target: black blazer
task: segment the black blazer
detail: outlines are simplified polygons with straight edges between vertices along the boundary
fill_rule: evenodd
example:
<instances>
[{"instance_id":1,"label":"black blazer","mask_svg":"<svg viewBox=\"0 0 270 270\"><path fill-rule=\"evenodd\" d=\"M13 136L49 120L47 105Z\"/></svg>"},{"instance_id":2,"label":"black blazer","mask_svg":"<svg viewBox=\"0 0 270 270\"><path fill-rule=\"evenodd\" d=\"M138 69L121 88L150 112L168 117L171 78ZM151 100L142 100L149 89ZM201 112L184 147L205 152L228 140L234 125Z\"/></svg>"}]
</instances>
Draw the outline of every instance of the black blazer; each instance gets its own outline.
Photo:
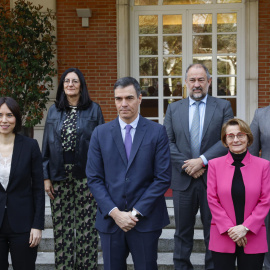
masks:
<instances>
[{"instance_id":1,"label":"black blazer","mask_svg":"<svg viewBox=\"0 0 270 270\"><path fill-rule=\"evenodd\" d=\"M42 159L39 147L37 141L33 139L17 134L16 134L12 156L10 176L6 191L0 183L0 228L2 223L6 205L7 207L7 215L12 230L16 233L30 232L31 228L40 229L40 230L44 229L45 199L42 164Z\"/></svg>"}]
</instances>

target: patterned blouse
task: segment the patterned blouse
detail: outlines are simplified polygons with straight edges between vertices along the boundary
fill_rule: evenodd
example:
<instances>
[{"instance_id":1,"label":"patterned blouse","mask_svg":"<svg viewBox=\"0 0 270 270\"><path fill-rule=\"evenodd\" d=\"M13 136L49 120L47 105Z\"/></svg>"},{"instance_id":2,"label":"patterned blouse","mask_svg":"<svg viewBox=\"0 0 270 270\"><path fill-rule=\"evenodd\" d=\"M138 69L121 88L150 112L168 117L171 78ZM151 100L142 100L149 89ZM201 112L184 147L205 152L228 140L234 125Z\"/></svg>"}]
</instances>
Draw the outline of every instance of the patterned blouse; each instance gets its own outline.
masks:
<instances>
[{"instance_id":1,"label":"patterned blouse","mask_svg":"<svg viewBox=\"0 0 270 270\"><path fill-rule=\"evenodd\" d=\"M75 151L76 144L77 130L77 124L78 114L77 107L71 107L71 110L67 112L65 121L64 121L61 132L62 148L63 146L64 151Z\"/></svg>"}]
</instances>

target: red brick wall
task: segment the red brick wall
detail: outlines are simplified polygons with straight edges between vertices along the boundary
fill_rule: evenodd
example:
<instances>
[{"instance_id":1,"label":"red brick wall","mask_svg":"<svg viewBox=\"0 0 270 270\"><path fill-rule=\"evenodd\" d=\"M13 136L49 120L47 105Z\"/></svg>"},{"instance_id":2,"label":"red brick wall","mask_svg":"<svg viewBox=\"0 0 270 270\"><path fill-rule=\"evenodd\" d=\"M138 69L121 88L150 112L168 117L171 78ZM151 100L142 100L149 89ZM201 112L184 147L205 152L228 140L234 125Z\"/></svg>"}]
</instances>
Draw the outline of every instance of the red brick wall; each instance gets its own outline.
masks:
<instances>
[{"instance_id":1,"label":"red brick wall","mask_svg":"<svg viewBox=\"0 0 270 270\"><path fill-rule=\"evenodd\" d=\"M117 57L116 14L116 0L101 0L97 1L89 0L78 1L62 0L57 0L57 31L58 77L68 68L73 67L79 68L85 76L91 99L97 102L101 105L105 120L107 122L115 118L117 114L114 104L113 93L113 86L117 78ZM89 28L82 27L82 19L77 16L76 8L90 8L92 12L92 16L89 20Z\"/></svg>"},{"instance_id":2,"label":"red brick wall","mask_svg":"<svg viewBox=\"0 0 270 270\"><path fill-rule=\"evenodd\" d=\"M269 17L270 13L270 0L259 0L259 90L258 97L259 95L258 106L263 107L270 105L270 36L269 32L270 26L270 21Z\"/></svg>"},{"instance_id":3,"label":"red brick wall","mask_svg":"<svg viewBox=\"0 0 270 270\"><path fill-rule=\"evenodd\" d=\"M90 93L92 99L100 104L102 108L106 122L115 118L116 112L114 105L112 87L117 78L116 17L116 0L111 0L95 1L91 0L77 1L61 0L57 0L57 9L58 63L59 77L65 69L71 67L77 67L82 71L85 76ZM269 106L270 102L270 37L269 33L270 25L270 0L259 0L259 94L259 107ZM85 28L81 27L81 18L77 18L76 8L90 8L92 11L92 16L89 20L90 28Z\"/></svg>"}]
</instances>

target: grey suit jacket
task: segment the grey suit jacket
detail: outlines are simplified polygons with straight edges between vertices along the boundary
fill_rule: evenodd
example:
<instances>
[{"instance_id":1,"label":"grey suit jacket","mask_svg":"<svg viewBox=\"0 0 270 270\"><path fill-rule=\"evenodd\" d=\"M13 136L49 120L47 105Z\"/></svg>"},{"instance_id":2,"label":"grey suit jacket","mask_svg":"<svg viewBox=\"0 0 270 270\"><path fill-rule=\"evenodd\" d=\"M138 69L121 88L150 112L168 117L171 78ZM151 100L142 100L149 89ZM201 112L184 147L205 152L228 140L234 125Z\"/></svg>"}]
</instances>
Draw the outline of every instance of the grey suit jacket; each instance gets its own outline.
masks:
<instances>
[{"instance_id":1,"label":"grey suit jacket","mask_svg":"<svg viewBox=\"0 0 270 270\"><path fill-rule=\"evenodd\" d=\"M265 107L257 109L255 112L253 120L250 126L252 133L254 137L254 141L252 145L249 148L249 150L252 155L259 156L260 149L261 151L261 157L265 159L270 160L270 106Z\"/></svg>"},{"instance_id":2,"label":"grey suit jacket","mask_svg":"<svg viewBox=\"0 0 270 270\"><path fill-rule=\"evenodd\" d=\"M190 143L189 124L189 98L172 103L168 107L164 122L166 128L170 143L172 166L172 181L171 188L175 190L186 190L191 182L191 178L182 168L184 161L192 158ZM200 153L201 155L203 154L208 161L211 159L227 154L228 150L221 144L221 131L222 125L230 119L234 117L230 102L222 99L212 97L208 95L206 106ZM203 175L206 184L207 179L207 170Z\"/></svg>"}]
</instances>

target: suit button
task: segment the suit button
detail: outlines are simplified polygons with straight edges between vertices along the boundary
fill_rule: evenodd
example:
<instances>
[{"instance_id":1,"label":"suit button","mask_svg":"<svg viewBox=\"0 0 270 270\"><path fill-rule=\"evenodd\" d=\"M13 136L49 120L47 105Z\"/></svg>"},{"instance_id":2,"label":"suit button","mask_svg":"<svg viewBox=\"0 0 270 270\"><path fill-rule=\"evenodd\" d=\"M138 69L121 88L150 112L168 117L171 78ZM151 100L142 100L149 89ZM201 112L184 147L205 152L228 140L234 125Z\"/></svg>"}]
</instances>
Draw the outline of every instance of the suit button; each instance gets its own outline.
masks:
<instances>
[{"instance_id":1,"label":"suit button","mask_svg":"<svg viewBox=\"0 0 270 270\"><path fill-rule=\"evenodd\" d=\"M126 178L125 181L129 181L129 178Z\"/></svg>"},{"instance_id":2,"label":"suit button","mask_svg":"<svg viewBox=\"0 0 270 270\"><path fill-rule=\"evenodd\" d=\"M121 196L124 198L126 198L126 195Z\"/></svg>"}]
</instances>

